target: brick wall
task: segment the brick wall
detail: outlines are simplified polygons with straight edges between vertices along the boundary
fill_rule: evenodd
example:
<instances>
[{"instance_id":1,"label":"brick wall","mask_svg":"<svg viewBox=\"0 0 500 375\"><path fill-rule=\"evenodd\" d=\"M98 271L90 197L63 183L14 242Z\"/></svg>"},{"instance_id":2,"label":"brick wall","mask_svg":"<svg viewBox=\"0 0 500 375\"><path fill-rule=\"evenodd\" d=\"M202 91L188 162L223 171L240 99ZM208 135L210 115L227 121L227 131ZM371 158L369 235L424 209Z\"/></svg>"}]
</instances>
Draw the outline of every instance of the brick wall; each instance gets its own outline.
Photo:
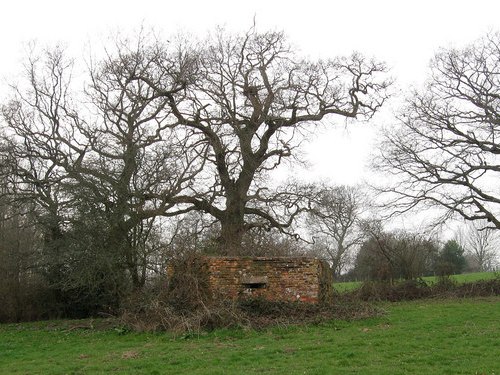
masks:
<instances>
[{"instance_id":1,"label":"brick wall","mask_svg":"<svg viewBox=\"0 0 500 375\"><path fill-rule=\"evenodd\" d=\"M213 298L243 299L254 298L262 298L272 301L298 301L312 303L324 301L331 297L332 289L332 281L331 270L326 262L314 258L260 257L255 258L235 257L203 257L202 261L206 275L209 291Z\"/></svg>"}]
</instances>

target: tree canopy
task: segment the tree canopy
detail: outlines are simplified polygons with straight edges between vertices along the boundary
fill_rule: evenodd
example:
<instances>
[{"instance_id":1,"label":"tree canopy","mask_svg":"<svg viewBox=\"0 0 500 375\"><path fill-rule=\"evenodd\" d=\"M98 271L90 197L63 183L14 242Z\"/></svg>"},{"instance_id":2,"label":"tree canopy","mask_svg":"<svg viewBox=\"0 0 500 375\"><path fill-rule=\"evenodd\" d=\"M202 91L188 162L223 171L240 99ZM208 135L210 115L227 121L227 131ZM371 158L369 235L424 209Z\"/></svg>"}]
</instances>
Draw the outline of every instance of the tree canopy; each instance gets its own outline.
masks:
<instances>
[{"instance_id":1,"label":"tree canopy","mask_svg":"<svg viewBox=\"0 0 500 375\"><path fill-rule=\"evenodd\" d=\"M220 244L223 253L239 253L243 234L252 229L277 229L285 232L291 225L295 217L308 208L304 198L313 193L308 186L289 185L279 190L270 189L268 181L270 173L287 158L293 157L295 149L303 139L302 132L329 115L347 118L370 117L383 104L387 96L386 90L390 82L384 75L386 69L384 65L355 54L347 58L312 61L300 57L290 45L283 33L277 32L259 33L252 29L245 34L232 35L219 31L200 46L184 52L190 69L182 75L182 90L171 92L168 81L164 82L163 77L173 74L142 74L136 78L152 88L158 97L165 98L180 128L188 132L206 152L198 152L205 171L195 178L191 194L180 197L176 200L210 215L221 225ZM177 68L156 60L158 71Z\"/></svg>"}]
</instances>

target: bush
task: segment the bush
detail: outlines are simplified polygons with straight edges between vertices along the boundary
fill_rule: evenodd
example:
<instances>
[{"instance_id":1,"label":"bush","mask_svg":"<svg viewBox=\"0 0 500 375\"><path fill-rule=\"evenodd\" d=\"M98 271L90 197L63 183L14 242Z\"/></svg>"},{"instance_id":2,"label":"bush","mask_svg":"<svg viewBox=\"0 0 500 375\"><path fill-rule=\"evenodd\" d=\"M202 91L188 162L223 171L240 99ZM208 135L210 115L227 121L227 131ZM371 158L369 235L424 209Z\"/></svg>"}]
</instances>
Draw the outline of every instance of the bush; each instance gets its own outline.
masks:
<instances>
[{"instance_id":1,"label":"bush","mask_svg":"<svg viewBox=\"0 0 500 375\"><path fill-rule=\"evenodd\" d=\"M388 282L374 282L376 281L365 282L360 288L349 293L353 298L358 298L364 301L391 301L410 300L428 297L430 294L430 288L421 278L416 280L407 280L392 284Z\"/></svg>"},{"instance_id":2,"label":"bush","mask_svg":"<svg viewBox=\"0 0 500 375\"><path fill-rule=\"evenodd\" d=\"M213 300L208 297L204 282L203 272L194 272L201 263L193 262L179 262L179 266L185 267L185 273L177 273L179 276L168 283L163 279L159 279L148 288L136 293L127 300L122 310L121 319L123 326L136 331L167 331L179 334L190 333L196 333L221 328L250 328L257 329L274 325L284 325L314 323L332 319L359 319L374 316L379 314L383 311L370 304L359 300L355 300L339 295L334 296L331 302L323 304L312 304L297 302L272 302L260 299L240 301L222 300ZM180 264L189 264L184 266Z\"/></svg>"},{"instance_id":3,"label":"bush","mask_svg":"<svg viewBox=\"0 0 500 375\"><path fill-rule=\"evenodd\" d=\"M437 283L431 284L427 284L423 279L401 281L392 284L387 282L366 282L359 288L350 292L345 293L347 298L358 299L364 301L391 301L391 302L424 298L451 298L474 297L496 296L500 295L500 274L493 279L487 280L481 280L462 284L458 284L447 276L443 276L439 278Z\"/></svg>"},{"instance_id":4,"label":"bush","mask_svg":"<svg viewBox=\"0 0 500 375\"><path fill-rule=\"evenodd\" d=\"M4 279L0 279L0 323L6 323L26 321L31 321L57 318L60 316L56 301L56 297L53 292L44 281L42 278L33 276L35 277L25 279L16 287L14 287Z\"/></svg>"}]
</instances>

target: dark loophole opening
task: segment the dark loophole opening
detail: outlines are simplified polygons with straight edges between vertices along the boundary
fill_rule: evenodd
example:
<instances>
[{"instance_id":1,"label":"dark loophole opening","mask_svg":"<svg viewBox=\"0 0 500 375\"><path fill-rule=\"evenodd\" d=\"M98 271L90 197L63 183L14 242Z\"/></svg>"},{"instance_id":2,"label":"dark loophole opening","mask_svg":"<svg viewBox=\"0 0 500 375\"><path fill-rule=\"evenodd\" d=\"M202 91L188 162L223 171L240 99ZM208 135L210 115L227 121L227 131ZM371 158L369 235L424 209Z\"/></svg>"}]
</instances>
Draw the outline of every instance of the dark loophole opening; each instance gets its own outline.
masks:
<instances>
[{"instance_id":1,"label":"dark loophole opening","mask_svg":"<svg viewBox=\"0 0 500 375\"><path fill-rule=\"evenodd\" d=\"M259 289L264 288L266 287L266 283L244 283L242 284L245 288L254 289Z\"/></svg>"}]
</instances>

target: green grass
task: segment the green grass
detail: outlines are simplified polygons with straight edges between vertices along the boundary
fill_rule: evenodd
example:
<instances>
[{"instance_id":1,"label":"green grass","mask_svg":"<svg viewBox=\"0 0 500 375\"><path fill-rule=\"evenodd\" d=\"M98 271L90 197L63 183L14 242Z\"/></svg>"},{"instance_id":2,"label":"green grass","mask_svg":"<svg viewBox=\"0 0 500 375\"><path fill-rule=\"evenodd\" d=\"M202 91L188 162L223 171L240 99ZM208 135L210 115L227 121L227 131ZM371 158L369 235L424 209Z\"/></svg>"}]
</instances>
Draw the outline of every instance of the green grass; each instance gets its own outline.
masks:
<instances>
[{"instance_id":1,"label":"green grass","mask_svg":"<svg viewBox=\"0 0 500 375\"><path fill-rule=\"evenodd\" d=\"M437 301L423 300L382 305L388 312L383 316L355 322L334 321L314 326L282 327L263 331L219 330L202 336L174 337L168 334L124 333L119 330L67 330L67 323L35 323L15 325L0 325L0 374L272 374L500 374L500 326L498 319L500 312L500 297Z\"/></svg>"},{"instance_id":2,"label":"green grass","mask_svg":"<svg viewBox=\"0 0 500 375\"><path fill-rule=\"evenodd\" d=\"M344 292L348 292L354 290L358 288L362 285L362 281L354 281L350 282L342 282L334 283L334 289L338 292L342 293Z\"/></svg>"},{"instance_id":3,"label":"green grass","mask_svg":"<svg viewBox=\"0 0 500 375\"><path fill-rule=\"evenodd\" d=\"M496 272L479 272L475 273L469 273L449 276L454 280L459 283L464 283L477 281L482 280L487 280L492 279L496 277ZM359 288L363 282L355 281L353 282L346 282L334 283L334 288L339 292L347 292ZM438 278L435 276L430 276L421 278L426 281L429 285L430 284L437 282Z\"/></svg>"}]
</instances>

